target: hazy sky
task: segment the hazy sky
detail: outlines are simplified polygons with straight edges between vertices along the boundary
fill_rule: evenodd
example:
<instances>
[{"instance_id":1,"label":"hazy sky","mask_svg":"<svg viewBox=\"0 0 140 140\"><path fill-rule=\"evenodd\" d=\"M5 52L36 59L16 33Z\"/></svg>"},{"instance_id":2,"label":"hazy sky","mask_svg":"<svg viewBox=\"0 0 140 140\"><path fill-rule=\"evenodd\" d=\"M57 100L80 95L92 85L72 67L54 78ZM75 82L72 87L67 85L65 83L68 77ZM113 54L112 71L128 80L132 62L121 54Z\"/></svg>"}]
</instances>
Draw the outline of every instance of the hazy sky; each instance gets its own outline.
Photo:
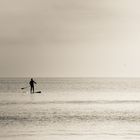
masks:
<instances>
[{"instance_id":1,"label":"hazy sky","mask_svg":"<svg viewBox=\"0 0 140 140\"><path fill-rule=\"evenodd\" d=\"M140 0L0 0L0 76L27 76L31 77L40 76L50 77L61 76L73 77L77 76L92 77L106 77L110 76L112 77L116 76L131 77L140 77Z\"/></svg>"}]
</instances>

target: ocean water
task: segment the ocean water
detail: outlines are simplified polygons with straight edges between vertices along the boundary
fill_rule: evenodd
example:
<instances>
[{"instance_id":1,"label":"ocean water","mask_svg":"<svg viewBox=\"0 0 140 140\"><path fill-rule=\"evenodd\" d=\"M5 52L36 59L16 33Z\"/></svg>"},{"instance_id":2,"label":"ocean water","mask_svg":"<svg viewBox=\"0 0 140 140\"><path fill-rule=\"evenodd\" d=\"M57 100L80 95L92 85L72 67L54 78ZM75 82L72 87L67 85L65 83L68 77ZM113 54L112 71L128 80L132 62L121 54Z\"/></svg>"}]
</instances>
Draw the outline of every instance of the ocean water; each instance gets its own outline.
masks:
<instances>
[{"instance_id":1,"label":"ocean water","mask_svg":"<svg viewBox=\"0 0 140 140\"><path fill-rule=\"evenodd\" d=\"M38 83L35 87L35 91L43 91L40 93L30 94L28 86L25 90L20 89L28 85L30 78L0 78L0 140L69 140L105 140L103 139L112 140L122 140L129 139L133 140L140 139L140 79L130 78L37 78L33 79Z\"/></svg>"}]
</instances>

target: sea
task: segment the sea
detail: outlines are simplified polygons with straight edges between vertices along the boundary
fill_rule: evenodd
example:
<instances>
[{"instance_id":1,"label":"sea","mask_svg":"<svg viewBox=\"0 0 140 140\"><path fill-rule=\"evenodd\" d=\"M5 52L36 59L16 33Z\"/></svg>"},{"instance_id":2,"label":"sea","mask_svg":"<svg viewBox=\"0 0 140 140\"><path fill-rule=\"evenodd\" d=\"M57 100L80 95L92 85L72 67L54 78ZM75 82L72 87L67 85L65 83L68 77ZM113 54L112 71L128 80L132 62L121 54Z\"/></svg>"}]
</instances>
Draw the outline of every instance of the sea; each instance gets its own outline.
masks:
<instances>
[{"instance_id":1,"label":"sea","mask_svg":"<svg viewBox=\"0 0 140 140\"><path fill-rule=\"evenodd\" d=\"M140 78L33 78L37 83L35 86L35 91L41 91L41 93L30 94L30 90L29 85L30 78L0 78L0 140L139 140L140 138Z\"/></svg>"}]
</instances>

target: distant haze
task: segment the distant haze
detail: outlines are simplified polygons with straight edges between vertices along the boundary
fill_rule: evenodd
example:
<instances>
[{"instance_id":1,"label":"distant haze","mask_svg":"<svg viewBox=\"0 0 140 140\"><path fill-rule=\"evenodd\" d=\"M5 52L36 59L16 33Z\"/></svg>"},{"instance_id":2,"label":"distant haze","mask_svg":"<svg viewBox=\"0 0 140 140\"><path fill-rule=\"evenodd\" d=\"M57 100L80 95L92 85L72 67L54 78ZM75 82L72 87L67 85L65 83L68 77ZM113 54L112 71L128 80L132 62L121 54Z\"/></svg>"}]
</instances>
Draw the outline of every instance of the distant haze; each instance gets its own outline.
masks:
<instances>
[{"instance_id":1,"label":"distant haze","mask_svg":"<svg viewBox=\"0 0 140 140\"><path fill-rule=\"evenodd\" d=\"M0 3L0 77L18 76L41 77L108 77L140 77L140 0L1 0Z\"/></svg>"}]
</instances>

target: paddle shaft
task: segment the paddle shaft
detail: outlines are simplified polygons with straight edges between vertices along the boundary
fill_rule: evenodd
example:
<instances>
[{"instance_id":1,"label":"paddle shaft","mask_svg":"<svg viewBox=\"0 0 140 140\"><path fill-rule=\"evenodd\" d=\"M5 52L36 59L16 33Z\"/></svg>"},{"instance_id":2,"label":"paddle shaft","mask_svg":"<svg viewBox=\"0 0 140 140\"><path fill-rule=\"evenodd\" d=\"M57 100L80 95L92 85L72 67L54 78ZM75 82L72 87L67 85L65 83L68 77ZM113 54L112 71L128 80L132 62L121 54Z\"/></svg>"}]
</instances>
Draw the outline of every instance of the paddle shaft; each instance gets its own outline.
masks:
<instances>
[{"instance_id":1,"label":"paddle shaft","mask_svg":"<svg viewBox=\"0 0 140 140\"><path fill-rule=\"evenodd\" d=\"M20 89L25 89L29 87L28 85L27 87L26 87Z\"/></svg>"}]
</instances>

